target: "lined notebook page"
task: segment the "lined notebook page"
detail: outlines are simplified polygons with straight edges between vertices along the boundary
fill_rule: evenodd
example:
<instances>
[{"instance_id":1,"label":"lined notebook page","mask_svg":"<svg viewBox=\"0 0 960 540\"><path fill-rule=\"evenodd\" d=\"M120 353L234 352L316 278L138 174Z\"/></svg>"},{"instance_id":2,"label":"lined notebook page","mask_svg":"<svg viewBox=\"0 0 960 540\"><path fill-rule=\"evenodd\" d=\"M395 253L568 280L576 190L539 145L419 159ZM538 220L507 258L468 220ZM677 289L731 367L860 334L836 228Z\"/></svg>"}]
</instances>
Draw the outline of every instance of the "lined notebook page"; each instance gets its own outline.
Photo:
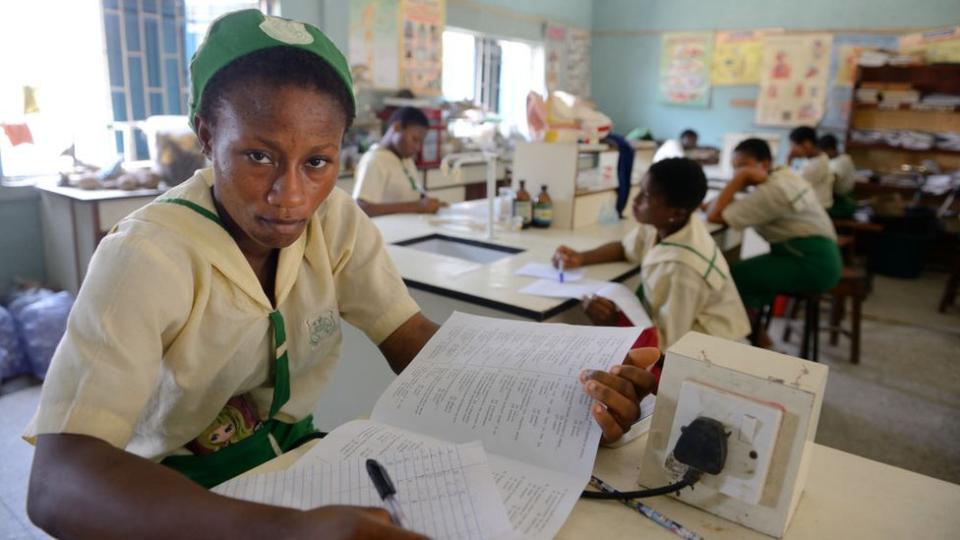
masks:
<instances>
[{"instance_id":1,"label":"lined notebook page","mask_svg":"<svg viewBox=\"0 0 960 540\"><path fill-rule=\"evenodd\" d=\"M433 538L470 539L510 538L514 536L484 452L479 442L460 445L446 445L420 449L402 454L382 455L377 458L388 472L397 489L397 498L407 521L404 526ZM334 504L383 507L382 503L366 471L364 457L333 464L319 460L300 460L297 465L287 470L237 478L213 488L214 492L234 498L304 510Z\"/></svg>"}]
</instances>

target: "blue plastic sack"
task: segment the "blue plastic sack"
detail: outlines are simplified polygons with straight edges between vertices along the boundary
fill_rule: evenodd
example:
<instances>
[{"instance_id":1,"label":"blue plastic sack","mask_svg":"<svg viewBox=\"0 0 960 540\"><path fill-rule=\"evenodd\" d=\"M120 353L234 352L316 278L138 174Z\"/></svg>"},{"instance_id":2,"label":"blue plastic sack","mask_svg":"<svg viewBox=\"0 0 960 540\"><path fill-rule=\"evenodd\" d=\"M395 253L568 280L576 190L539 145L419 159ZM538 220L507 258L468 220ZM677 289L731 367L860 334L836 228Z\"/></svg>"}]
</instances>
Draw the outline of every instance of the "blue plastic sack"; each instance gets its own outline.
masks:
<instances>
[{"instance_id":1,"label":"blue plastic sack","mask_svg":"<svg viewBox=\"0 0 960 540\"><path fill-rule=\"evenodd\" d=\"M17 376L30 371L19 336L16 323L12 314L0 305L0 380Z\"/></svg>"},{"instance_id":2,"label":"blue plastic sack","mask_svg":"<svg viewBox=\"0 0 960 540\"><path fill-rule=\"evenodd\" d=\"M44 378L50 364L53 355L66 329L67 318L74 302L74 296L66 291L47 295L43 295L37 300L22 308L17 316L21 338L31 370L38 378Z\"/></svg>"}]
</instances>

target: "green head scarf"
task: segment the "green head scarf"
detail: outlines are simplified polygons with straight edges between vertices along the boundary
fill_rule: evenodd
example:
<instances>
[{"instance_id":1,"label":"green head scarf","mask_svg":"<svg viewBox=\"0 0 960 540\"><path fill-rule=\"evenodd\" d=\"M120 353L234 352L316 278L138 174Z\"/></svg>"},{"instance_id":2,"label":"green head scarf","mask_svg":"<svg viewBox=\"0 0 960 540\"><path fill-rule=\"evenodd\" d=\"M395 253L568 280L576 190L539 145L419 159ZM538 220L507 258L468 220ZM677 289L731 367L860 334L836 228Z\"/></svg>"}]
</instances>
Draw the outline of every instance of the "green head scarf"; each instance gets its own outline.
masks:
<instances>
[{"instance_id":1,"label":"green head scarf","mask_svg":"<svg viewBox=\"0 0 960 540\"><path fill-rule=\"evenodd\" d=\"M333 43L317 28L308 24L278 17L267 16L254 8L225 14L211 24L203 42L194 54L190 64L191 92L189 111L190 115L189 122L194 129L194 117L199 110L204 90L213 76L234 60L259 50L280 46L294 47L311 52L329 64L346 85L348 92L353 93L351 75L346 59Z\"/></svg>"}]
</instances>

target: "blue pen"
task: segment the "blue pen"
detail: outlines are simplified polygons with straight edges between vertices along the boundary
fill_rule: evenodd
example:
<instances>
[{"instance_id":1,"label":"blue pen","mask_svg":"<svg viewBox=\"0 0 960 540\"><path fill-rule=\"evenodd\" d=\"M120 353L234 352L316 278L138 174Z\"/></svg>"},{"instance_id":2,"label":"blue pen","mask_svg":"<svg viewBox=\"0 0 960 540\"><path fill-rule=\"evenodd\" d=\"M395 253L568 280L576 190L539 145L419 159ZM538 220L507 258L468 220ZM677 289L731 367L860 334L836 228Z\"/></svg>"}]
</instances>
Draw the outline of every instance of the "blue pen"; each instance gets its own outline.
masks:
<instances>
[{"instance_id":1,"label":"blue pen","mask_svg":"<svg viewBox=\"0 0 960 540\"><path fill-rule=\"evenodd\" d=\"M559 281L560 283L564 283L564 262L562 258L561 258L558 263L559 275Z\"/></svg>"},{"instance_id":2,"label":"blue pen","mask_svg":"<svg viewBox=\"0 0 960 540\"><path fill-rule=\"evenodd\" d=\"M629 507L634 509L659 525L664 528L687 540L703 540L701 536L687 529L678 523L672 520L636 499L629 500L621 500L622 503ZM592 476L589 483L601 491L607 493L615 493L619 491L607 484L595 476Z\"/></svg>"}]
</instances>

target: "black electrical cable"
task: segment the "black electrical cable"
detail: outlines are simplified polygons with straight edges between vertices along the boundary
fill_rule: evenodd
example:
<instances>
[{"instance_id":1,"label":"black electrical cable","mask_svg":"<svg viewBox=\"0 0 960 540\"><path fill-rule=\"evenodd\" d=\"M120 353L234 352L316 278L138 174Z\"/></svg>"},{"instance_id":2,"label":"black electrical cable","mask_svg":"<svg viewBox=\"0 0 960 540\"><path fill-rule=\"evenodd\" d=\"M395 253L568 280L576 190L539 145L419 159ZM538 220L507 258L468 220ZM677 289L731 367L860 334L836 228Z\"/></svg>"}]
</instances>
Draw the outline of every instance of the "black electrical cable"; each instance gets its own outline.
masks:
<instances>
[{"instance_id":1,"label":"black electrical cable","mask_svg":"<svg viewBox=\"0 0 960 540\"><path fill-rule=\"evenodd\" d=\"M583 491L580 498L590 499L613 500L625 500L641 498L646 498L664 495L680 491L684 488L693 486L700 478L702 474L699 470L689 469L685 474L681 481L665 486L644 490L616 492L611 493L594 491Z\"/></svg>"}]
</instances>

